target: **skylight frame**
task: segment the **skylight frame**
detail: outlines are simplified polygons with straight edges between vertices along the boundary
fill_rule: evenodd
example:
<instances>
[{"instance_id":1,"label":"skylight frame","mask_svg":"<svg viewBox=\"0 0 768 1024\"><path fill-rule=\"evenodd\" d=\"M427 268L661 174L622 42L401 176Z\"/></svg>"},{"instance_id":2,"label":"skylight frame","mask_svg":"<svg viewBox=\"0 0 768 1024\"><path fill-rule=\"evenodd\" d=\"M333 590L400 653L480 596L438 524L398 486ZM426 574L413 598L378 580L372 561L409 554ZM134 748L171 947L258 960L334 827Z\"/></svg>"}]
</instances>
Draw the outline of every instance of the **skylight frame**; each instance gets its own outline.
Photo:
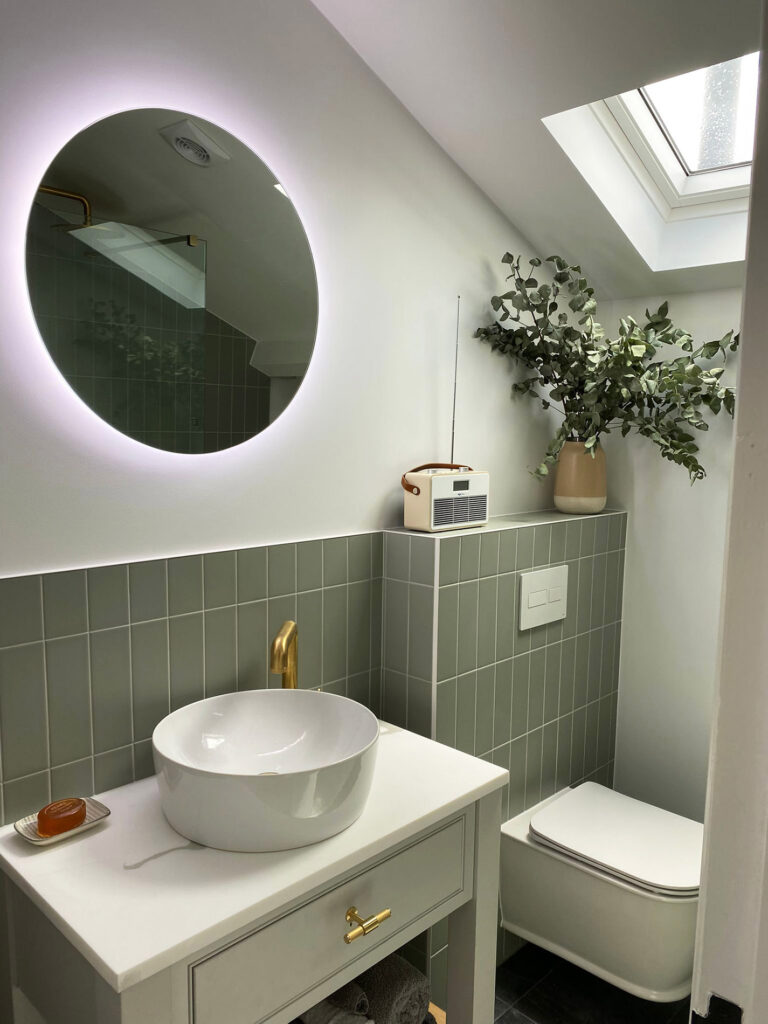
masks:
<instances>
[{"instance_id":1,"label":"skylight frame","mask_svg":"<svg viewBox=\"0 0 768 1024\"><path fill-rule=\"evenodd\" d=\"M700 215L716 215L721 212L732 212L734 208L746 209L751 183L752 163L727 168L688 173L639 90L633 90L590 105L605 129L623 151L636 176L661 210L658 200L667 208L667 219L694 215L694 206Z\"/></svg>"},{"instance_id":2,"label":"skylight frame","mask_svg":"<svg viewBox=\"0 0 768 1024\"><path fill-rule=\"evenodd\" d=\"M693 177L713 174L738 168L751 167L752 160L720 165L710 168L692 169L689 165L673 137L662 116L647 91L647 87L643 86L637 90L657 125L662 136L680 164L687 177Z\"/></svg>"}]
</instances>

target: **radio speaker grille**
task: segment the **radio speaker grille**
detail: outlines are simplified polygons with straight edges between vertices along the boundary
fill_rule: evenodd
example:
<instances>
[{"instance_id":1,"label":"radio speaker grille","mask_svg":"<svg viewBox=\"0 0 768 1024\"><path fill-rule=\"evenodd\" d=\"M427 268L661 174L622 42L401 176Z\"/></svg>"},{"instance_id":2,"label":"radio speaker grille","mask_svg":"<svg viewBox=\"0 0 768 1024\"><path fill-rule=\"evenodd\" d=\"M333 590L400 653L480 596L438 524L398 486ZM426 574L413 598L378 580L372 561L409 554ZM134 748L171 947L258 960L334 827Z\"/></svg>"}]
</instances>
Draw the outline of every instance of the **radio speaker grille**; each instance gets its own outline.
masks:
<instances>
[{"instance_id":1,"label":"radio speaker grille","mask_svg":"<svg viewBox=\"0 0 768 1024\"><path fill-rule=\"evenodd\" d=\"M484 522L487 518L487 494L480 494L476 495L457 495L450 497L433 499L433 527L463 524L470 522Z\"/></svg>"}]
</instances>

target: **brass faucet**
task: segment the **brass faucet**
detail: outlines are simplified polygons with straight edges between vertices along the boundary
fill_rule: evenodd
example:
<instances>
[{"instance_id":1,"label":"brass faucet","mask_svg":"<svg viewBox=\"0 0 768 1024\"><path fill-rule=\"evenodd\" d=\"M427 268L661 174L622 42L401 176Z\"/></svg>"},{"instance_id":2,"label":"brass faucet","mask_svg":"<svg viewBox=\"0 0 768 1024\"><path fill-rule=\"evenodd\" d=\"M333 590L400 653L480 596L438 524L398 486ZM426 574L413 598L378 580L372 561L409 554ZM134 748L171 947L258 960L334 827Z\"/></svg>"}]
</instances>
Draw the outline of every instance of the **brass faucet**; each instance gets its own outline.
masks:
<instances>
[{"instance_id":1,"label":"brass faucet","mask_svg":"<svg viewBox=\"0 0 768 1024\"><path fill-rule=\"evenodd\" d=\"M296 623L289 619L281 626L272 643L270 657L270 673L282 675L282 687L288 689L297 689L298 659L298 632Z\"/></svg>"}]
</instances>

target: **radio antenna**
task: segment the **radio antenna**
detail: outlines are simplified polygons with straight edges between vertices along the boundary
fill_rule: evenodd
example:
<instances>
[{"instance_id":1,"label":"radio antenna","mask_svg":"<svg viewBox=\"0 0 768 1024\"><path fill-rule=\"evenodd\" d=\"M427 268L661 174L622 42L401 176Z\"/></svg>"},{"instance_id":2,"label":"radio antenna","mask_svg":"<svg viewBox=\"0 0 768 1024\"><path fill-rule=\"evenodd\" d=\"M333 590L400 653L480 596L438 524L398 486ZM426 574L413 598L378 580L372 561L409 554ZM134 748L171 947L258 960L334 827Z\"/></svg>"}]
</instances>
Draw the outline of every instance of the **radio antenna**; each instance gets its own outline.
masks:
<instances>
[{"instance_id":1,"label":"radio antenna","mask_svg":"<svg viewBox=\"0 0 768 1024\"><path fill-rule=\"evenodd\" d=\"M456 415L457 380L458 360L459 334L459 325L461 296L457 295L457 302L456 323L455 336L455 356L454 375L453 398L451 441L451 446L450 463L454 462L455 423Z\"/></svg>"}]
</instances>

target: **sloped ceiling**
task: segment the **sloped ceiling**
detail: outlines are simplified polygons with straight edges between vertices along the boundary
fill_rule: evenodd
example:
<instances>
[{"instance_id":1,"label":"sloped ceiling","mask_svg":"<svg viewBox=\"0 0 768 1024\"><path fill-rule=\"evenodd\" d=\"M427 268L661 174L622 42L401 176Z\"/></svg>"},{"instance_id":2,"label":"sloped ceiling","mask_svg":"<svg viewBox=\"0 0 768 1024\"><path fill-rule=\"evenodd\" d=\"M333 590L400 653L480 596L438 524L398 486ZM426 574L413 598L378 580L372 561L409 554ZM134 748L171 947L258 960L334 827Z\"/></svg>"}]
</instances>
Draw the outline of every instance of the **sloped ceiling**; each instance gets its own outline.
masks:
<instances>
[{"instance_id":1,"label":"sloped ceiling","mask_svg":"<svg viewBox=\"0 0 768 1024\"><path fill-rule=\"evenodd\" d=\"M698 290L742 284L744 263L653 273L541 123L542 117L678 74L759 49L760 0L429 0L312 0L412 114L543 255L556 251L582 264L604 298Z\"/></svg>"}]
</instances>

